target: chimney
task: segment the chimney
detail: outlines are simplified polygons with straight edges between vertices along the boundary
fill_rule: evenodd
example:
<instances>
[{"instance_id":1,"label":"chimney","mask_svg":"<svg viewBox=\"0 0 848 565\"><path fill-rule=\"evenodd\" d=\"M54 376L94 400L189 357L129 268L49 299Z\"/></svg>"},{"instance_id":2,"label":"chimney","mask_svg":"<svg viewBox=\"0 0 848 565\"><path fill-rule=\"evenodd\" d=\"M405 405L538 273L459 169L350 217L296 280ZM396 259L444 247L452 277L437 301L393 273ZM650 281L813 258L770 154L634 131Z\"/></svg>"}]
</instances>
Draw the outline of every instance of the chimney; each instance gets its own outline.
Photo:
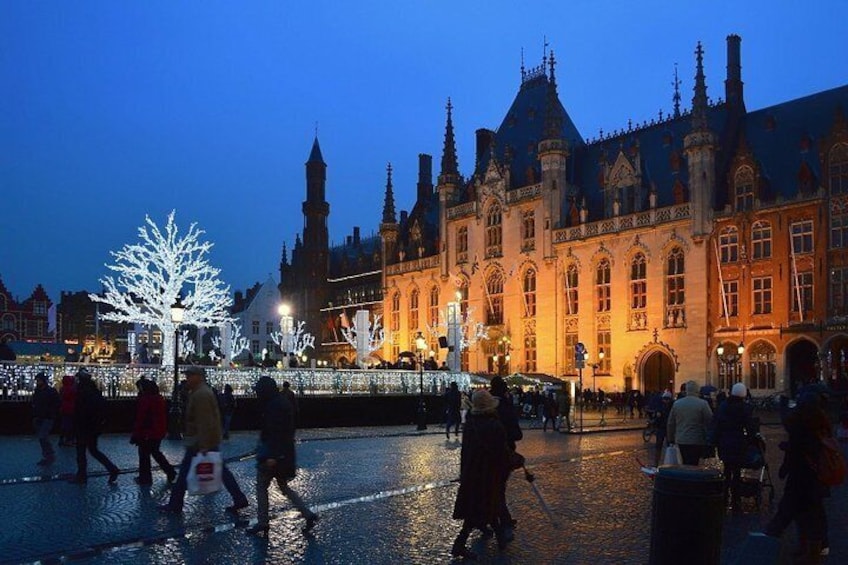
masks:
<instances>
[{"instance_id":1,"label":"chimney","mask_svg":"<svg viewBox=\"0 0 848 565\"><path fill-rule=\"evenodd\" d=\"M725 98L730 108L744 111L743 84L741 77L741 37L735 34L727 35L727 73L725 83Z\"/></svg>"},{"instance_id":2,"label":"chimney","mask_svg":"<svg viewBox=\"0 0 848 565\"><path fill-rule=\"evenodd\" d=\"M419 154L419 165L417 191L417 200L420 202L426 202L433 193L432 172L432 156L427 154Z\"/></svg>"},{"instance_id":3,"label":"chimney","mask_svg":"<svg viewBox=\"0 0 848 565\"><path fill-rule=\"evenodd\" d=\"M483 128L476 130L476 166L479 166L483 158L489 150L495 135L492 130Z\"/></svg>"},{"instance_id":4,"label":"chimney","mask_svg":"<svg viewBox=\"0 0 848 565\"><path fill-rule=\"evenodd\" d=\"M353 245L355 246L359 246L360 244L360 227L356 225L353 229Z\"/></svg>"}]
</instances>

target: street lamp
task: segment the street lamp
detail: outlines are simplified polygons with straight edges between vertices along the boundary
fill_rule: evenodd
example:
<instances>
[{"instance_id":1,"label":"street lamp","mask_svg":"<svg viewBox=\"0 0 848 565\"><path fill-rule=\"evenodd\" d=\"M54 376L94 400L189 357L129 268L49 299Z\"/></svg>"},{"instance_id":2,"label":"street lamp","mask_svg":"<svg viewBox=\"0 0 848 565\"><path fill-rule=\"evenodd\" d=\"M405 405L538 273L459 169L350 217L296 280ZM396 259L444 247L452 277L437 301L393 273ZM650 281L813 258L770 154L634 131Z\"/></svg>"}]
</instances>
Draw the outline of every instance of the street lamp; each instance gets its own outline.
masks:
<instances>
[{"instance_id":1,"label":"street lamp","mask_svg":"<svg viewBox=\"0 0 848 565\"><path fill-rule=\"evenodd\" d=\"M735 366L738 361L740 361L744 353L745 349L743 342L740 342L736 349L736 353L725 353L725 348L723 344L719 344L716 349L716 351L719 362L724 364L726 377L736 376L735 373ZM718 383L721 384L732 384L729 382L724 383ZM742 375L740 373L739 378L741 379ZM730 388L728 387L720 387L723 388Z\"/></svg>"},{"instance_id":2,"label":"street lamp","mask_svg":"<svg viewBox=\"0 0 848 565\"><path fill-rule=\"evenodd\" d=\"M427 347L426 340L420 330L415 337L415 343L418 354L419 370L419 403L417 413L417 431L427 430L426 419L426 406L423 394L423 354Z\"/></svg>"},{"instance_id":3,"label":"street lamp","mask_svg":"<svg viewBox=\"0 0 848 565\"><path fill-rule=\"evenodd\" d=\"M181 422L182 414L181 397L178 390L179 384L179 330L184 318L185 308L181 301L179 294L176 301L171 307L171 320L174 327L174 364L173 383L171 405L169 415L169 431L168 438L172 440L181 440Z\"/></svg>"}]
</instances>

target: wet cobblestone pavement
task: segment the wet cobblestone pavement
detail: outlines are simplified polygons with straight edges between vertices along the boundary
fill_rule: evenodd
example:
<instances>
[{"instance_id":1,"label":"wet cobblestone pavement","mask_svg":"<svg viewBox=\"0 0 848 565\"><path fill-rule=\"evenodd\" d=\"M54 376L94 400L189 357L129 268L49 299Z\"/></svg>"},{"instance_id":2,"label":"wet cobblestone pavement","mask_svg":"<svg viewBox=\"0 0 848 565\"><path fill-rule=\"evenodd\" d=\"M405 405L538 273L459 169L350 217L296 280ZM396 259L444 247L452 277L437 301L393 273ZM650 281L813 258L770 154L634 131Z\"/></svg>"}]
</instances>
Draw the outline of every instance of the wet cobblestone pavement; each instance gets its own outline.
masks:
<instances>
[{"instance_id":1,"label":"wet cobblestone pavement","mask_svg":"<svg viewBox=\"0 0 848 565\"><path fill-rule=\"evenodd\" d=\"M405 427L303 430L299 434L299 475L292 485L322 517L311 535L301 533L302 522L275 487L271 488L272 530L268 540L245 536L244 529L255 517L253 460L248 457L256 441L253 433L235 433L223 448L241 488L251 497L251 505L237 520L223 511L232 502L225 491L208 497L187 497L183 516L160 515L155 508L168 494L163 474L154 472L154 487L139 487L132 481L138 457L127 436L103 436L100 446L124 472L112 487L96 462L89 462L91 475L87 487L67 484L60 475L75 470L74 448L60 448L56 464L42 473L34 464L41 454L33 437L0 437L0 507L4 525L0 532L0 562L171 563L451 563L449 549L460 524L451 518L459 463L459 440L445 440L444 431L432 425L426 434ZM518 519L514 542L501 552L494 542L473 534L469 544L483 563L644 564L649 559L652 481L640 472L637 460L652 461L652 446L643 442L640 430L571 435L528 429L519 447L536 478L535 485L550 507L559 527L553 525L521 472L512 475L507 496L514 517ZM773 510L766 507L758 511L751 505L743 516L726 515L723 534L722 563L734 563L741 555L749 531L758 530ZM828 502L832 563L848 561L848 495L841 486ZM767 454L777 488L775 507L782 487L777 475L781 429L768 425L763 429L770 447ZM171 461L178 462L182 452L179 442L165 442L162 448ZM784 540L784 549L792 544L791 533Z\"/></svg>"}]
</instances>

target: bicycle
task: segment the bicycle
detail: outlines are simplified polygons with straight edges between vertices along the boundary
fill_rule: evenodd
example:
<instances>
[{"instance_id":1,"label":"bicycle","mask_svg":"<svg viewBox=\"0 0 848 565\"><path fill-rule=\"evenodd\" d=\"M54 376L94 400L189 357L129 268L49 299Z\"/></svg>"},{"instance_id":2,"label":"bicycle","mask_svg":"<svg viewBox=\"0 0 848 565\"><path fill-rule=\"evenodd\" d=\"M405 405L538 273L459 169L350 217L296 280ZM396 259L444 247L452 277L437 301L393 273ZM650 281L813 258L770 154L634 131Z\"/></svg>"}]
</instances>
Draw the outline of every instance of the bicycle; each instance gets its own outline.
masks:
<instances>
[{"instance_id":1,"label":"bicycle","mask_svg":"<svg viewBox=\"0 0 848 565\"><path fill-rule=\"evenodd\" d=\"M652 414L649 417L646 425L642 432L643 441L647 443L651 441L652 436L656 435L658 429L658 425L656 416Z\"/></svg>"}]
</instances>

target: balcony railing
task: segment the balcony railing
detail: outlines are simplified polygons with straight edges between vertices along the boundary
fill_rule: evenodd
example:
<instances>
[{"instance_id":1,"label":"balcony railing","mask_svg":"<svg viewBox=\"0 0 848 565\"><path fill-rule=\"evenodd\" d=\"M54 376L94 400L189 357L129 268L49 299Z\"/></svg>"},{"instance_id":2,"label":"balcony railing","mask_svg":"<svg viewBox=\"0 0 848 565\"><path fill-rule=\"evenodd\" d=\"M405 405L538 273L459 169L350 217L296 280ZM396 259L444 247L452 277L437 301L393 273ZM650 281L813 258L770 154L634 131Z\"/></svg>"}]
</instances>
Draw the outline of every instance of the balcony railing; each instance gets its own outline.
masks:
<instances>
[{"instance_id":1,"label":"balcony railing","mask_svg":"<svg viewBox=\"0 0 848 565\"><path fill-rule=\"evenodd\" d=\"M447 216L448 220L452 220L472 215L476 213L476 201L472 201L466 203L451 207L447 209Z\"/></svg>"},{"instance_id":2,"label":"balcony railing","mask_svg":"<svg viewBox=\"0 0 848 565\"><path fill-rule=\"evenodd\" d=\"M593 236L613 233L638 227L648 227L688 218L691 216L691 208L689 202L679 205L612 218L607 218L593 222L556 230L554 234L554 243L561 243L588 238Z\"/></svg>"},{"instance_id":3,"label":"balcony railing","mask_svg":"<svg viewBox=\"0 0 848 565\"><path fill-rule=\"evenodd\" d=\"M518 189L507 191L506 195L508 204L516 203L523 200L535 198L539 196L541 192L541 183L530 185Z\"/></svg>"},{"instance_id":4,"label":"balcony railing","mask_svg":"<svg viewBox=\"0 0 848 565\"><path fill-rule=\"evenodd\" d=\"M386 271L387 275L397 275L409 272L423 270L438 267L440 263L440 259L439 255L433 255L433 256L416 259L387 266Z\"/></svg>"}]
</instances>

